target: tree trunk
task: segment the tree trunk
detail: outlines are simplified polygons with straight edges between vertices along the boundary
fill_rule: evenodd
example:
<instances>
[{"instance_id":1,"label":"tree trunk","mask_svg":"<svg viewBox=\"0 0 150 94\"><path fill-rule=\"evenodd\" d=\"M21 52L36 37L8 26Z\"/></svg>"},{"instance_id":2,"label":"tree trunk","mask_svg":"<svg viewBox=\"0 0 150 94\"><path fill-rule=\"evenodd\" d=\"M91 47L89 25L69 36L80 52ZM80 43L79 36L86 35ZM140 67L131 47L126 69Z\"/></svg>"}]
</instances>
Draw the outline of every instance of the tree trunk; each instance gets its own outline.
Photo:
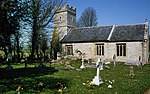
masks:
<instances>
[{"instance_id":1,"label":"tree trunk","mask_svg":"<svg viewBox=\"0 0 150 94\"><path fill-rule=\"evenodd\" d=\"M14 55L15 57L16 55L16 50L15 52L16 48L15 45L13 49Z\"/></svg>"},{"instance_id":2,"label":"tree trunk","mask_svg":"<svg viewBox=\"0 0 150 94\"><path fill-rule=\"evenodd\" d=\"M37 10L39 10L39 6L36 6L40 4L38 3L37 5L36 2L33 0L33 24L32 29L33 27L32 36L32 48L31 57L32 61L34 56L35 58L35 55L34 55L37 43L37 38L38 34L37 36L38 32L37 34L38 30L37 32L38 28L37 30L38 26L37 27L38 23L38 16L37 16L39 11Z\"/></svg>"},{"instance_id":3,"label":"tree trunk","mask_svg":"<svg viewBox=\"0 0 150 94\"><path fill-rule=\"evenodd\" d=\"M54 60L58 59L57 58L57 51L55 47L54 49Z\"/></svg>"},{"instance_id":4,"label":"tree trunk","mask_svg":"<svg viewBox=\"0 0 150 94\"><path fill-rule=\"evenodd\" d=\"M19 36L17 31L16 42L17 46L16 44L17 48L17 61L19 64L20 60L20 53L19 55L20 51L19 42Z\"/></svg>"},{"instance_id":5,"label":"tree trunk","mask_svg":"<svg viewBox=\"0 0 150 94\"><path fill-rule=\"evenodd\" d=\"M45 49L43 49L44 59L44 63L46 58L45 55L46 57Z\"/></svg>"},{"instance_id":6,"label":"tree trunk","mask_svg":"<svg viewBox=\"0 0 150 94\"><path fill-rule=\"evenodd\" d=\"M13 59L13 63L16 62L16 48L14 44L13 51L14 55Z\"/></svg>"},{"instance_id":7,"label":"tree trunk","mask_svg":"<svg viewBox=\"0 0 150 94\"><path fill-rule=\"evenodd\" d=\"M32 36L32 44L31 57L32 61L33 60L35 49L35 41L33 40L35 40L34 36L35 38L34 31L33 29L32 33L33 31Z\"/></svg>"},{"instance_id":8,"label":"tree trunk","mask_svg":"<svg viewBox=\"0 0 150 94\"><path fill-rule=\"evenodd\" d=\"M5 56L6 59L8 52L7 54L7 50L5 46L4 48Z\"/></svg>"},{"instance_id":9,"label":"tree trunk","mask_svg":"<svg viewBox=\"0 0 150 94\"><path fill-rule=\"evenodd\" d=\"M39 47L37 42L36 47L36 54L37 58L39 58L38 49Z\"/></svg>"}]
</instances>

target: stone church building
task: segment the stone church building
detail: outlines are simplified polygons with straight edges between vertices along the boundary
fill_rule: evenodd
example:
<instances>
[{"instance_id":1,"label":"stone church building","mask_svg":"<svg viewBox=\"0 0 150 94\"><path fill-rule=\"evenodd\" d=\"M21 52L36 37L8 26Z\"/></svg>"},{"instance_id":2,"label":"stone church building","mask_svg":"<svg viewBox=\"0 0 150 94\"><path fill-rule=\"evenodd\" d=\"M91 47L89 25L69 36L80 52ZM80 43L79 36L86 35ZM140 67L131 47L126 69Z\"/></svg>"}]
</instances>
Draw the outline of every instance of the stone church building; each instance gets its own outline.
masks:
<instances>
[{"instance_id":1,"label":"stone church building","mask_svg":"<svg viewBox=\"0 0 150 94\"><path fill-rule=\"evenodd\" d=\"M99 26L93 27L83 27L77 28L76 25L76 8L71 7L67 4L65 4L57 13L54 18L54 24L57 29L57 33L60 39L60 41L62 45L62 56L77 57L79 56L77 52L77 50L82 52L83 54L84 52L84 58L88 60L89 59L93 59L91 60L95 61L99 58L100 58L105 61L112 61L115 54L116 58L116 61L126 62L127 63L135 64L137 65L140 61L144 64L148 63L149 53L149 35L148 22L147 20L143 23L136 24L122 25Z\"/></svg>"}]
</instances>

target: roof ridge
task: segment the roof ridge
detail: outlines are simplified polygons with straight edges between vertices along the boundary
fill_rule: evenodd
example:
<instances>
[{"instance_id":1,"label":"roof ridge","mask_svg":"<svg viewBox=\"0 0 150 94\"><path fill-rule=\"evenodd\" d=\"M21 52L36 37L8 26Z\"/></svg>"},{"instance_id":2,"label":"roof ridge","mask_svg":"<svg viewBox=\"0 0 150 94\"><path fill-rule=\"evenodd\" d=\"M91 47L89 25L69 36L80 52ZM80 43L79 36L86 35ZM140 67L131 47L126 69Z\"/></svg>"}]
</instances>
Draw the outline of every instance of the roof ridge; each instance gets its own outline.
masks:
<instances>
[{"instance_id":1,"label":"roof ridge","mask_svg":"<svg viewBox=\"0 0 150 94\"><path fill-rule=\"evenodd\" d=\"M90 28L94 28L103 27L112 26L114 25L106 25L104 26L95 26L91 27L93 26L85 27L76 27L73 29L79 29Z\"/></svg>"},{"instance_id":2,"label":"roof ridge","mask_svg":"<svg viewBox=\"0 0 150 94\"><path fill-rule=\"evenodd\" d=\"M96 28L101 27L114 26L112 25L103 25L101 26L95 26L83 27L76 27L72 29L80 29L91 28L95 28L98 27ZM142 25L146 23L138 23L136 24L113 24L116 26L122 26L135 25Z\"/></svg>"},{"instance_id":3,"label":"roof ridge","mask_svg":"<svg viewBox=\"0 0 150 94\"><path fill-rule=\"evenodd\" d=\"M116 24L118 26L124 26L135 25L144 25L146 23L139 23L135 24L118 24L120 25Z\"/></svg>"}]
</instances>

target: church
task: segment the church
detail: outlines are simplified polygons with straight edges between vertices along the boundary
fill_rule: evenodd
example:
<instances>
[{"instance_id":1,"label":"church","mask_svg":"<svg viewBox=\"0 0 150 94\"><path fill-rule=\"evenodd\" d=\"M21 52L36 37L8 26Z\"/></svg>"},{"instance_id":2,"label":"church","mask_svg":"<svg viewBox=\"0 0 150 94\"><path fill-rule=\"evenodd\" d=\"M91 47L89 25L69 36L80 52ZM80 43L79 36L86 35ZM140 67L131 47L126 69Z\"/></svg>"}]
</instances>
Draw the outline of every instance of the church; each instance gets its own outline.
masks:
<instances>
[{"instance_id":1,"label":"church","mask_svg":"<svg viewBox=\"0 0 150 94\"><path fill-rule=\"evenodd\" d=\"M74 7L67 5L69 4L66 4L55 14L54 19L54 24L57 30L57 34L59 37L62 48L62 52L61 53L63 57L77 58L80 55L76 52L79 51L83 53L84 53L84 58L87 60L91 59L89 60L95 61L99 58L106 62L109 61L113 61L113 57L115 56L116 57L116 61L123 62L130 64L137 65L138 65L140 61L143 65L148 63L149 53L149 34L148 23L147 19L144 23L133 24L117 25L104 26L88 27L81 27L77 28L76 25L76 8L72 8Z\"/></svg>"}]
</instances>

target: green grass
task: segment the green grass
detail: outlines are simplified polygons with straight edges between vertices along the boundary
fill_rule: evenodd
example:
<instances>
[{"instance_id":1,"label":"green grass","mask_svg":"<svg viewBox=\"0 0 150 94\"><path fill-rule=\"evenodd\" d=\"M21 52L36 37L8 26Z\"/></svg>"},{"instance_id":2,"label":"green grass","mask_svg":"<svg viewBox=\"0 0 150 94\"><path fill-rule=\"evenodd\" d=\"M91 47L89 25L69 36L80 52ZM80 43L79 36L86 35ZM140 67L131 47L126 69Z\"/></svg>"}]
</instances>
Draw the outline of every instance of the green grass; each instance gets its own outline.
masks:
<instances>
[{"instance_id":1,"label":"green grass","mask_svg":"<svg viewBox=\"0 0 150 94\"><path fill-rule=\"evenodd\" d=\"M0 80L0 87L1 92L5 93L14 94L17 92L15 91L19 85L23 87L25 89L20 93L25 94L36 94L34 93L43 94L58 94L58 90L59 86L58 82L62 84L67 89L63 92L66 94L143 94L150 86L150 79L149 81L150 75L150 66L149 64L142 66L144 67L133 66L134 74L136 75L132 76L128 75L129 74L130 66L127 66L122 63L117 63L115 68L112 64L108 65L111 69L106 69L104 66L104 70L101 71L101 76L104 83L99 86L89 86L86 81L92 81L92 80L96 74L96 69L94 68L88 68L80 70L75 70L80 68L81 62L82 61L71 61L71 65L76 69L71 69L65 68L65 65L56 63L51 65L59 70L59 71L52 74L44 74L39 76L31 77L22 77L10 79L4 79ZM115 80L115 81L112 86L113 86L110 90L107 86L109 85L109 79L110 81ZM39 82L43 82L42 90L39 90L38 84ZM17 68L24 66L21 64L17 64L19 65L14 65L16 69ZM84 86L83 83L87 83Z\"/></svg>"}]
</instances>

